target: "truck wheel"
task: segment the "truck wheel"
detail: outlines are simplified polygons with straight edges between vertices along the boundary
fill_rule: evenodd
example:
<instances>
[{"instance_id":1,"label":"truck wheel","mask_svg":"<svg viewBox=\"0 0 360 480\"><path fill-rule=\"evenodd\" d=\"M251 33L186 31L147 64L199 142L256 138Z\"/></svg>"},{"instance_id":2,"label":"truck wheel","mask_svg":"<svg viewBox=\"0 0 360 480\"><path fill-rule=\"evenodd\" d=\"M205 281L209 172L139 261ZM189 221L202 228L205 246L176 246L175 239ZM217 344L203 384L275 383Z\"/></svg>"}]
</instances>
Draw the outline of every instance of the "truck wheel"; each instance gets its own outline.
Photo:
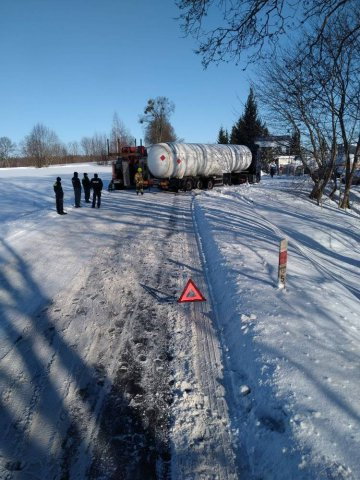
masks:
<instances>
[{"instance_id":1,"label":"truck wheel","mask_svg":"<svg viewBox=\"0 0 360 480\"><path fill-rule=\"evenodd\" d=\"M198 189L202 189L203 187L203 181L201 179L197 179L197 180L195 184L195 188Z\"/></svg>"},{"instance_id":2,"label":"truck wheel","mask_svg":"<svg viewBox=\"0 0 360 480\"><path fill-rule=\"evenodd\" d=\"M193 187L192 182L190 179L186 179L188 180L185 180L183 189L185 190L183 191L191 191Z\"/></svg>"},{"instance_id":3,"label":"truck wheel","mask_svg":"<svg viewBox=\"0 0 360 480\"><path fill-rule=\"evenodd\" d=\"M208 179L206 186L207 189L210 190L213 188L214 184L213 180L212 179Z\"/></svg>"}]
</instances>

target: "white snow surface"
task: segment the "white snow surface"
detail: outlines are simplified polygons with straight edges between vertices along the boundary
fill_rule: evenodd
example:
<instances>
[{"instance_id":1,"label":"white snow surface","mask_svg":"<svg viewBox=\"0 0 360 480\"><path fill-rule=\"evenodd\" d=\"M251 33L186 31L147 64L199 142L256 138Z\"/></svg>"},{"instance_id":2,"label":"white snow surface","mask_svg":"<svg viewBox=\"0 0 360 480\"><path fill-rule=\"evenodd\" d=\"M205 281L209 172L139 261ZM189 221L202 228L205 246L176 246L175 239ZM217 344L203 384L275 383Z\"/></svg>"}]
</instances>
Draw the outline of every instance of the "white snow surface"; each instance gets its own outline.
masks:
<instances>
[{"instance_id":1,"label":"white snow surface","mask_svg":"<svg viewBox=\"0 0 360 480\"><path fill-rule=\"evenodd\" d=\"M145 301L160 329L166 324L171 335L173 402L171 406L171 479L224 479L275 480L360 479L360 258L359 187L354 187L354 210L342 211L328 199L321 208L309 200L306 177L263 177L261 183L176 194L152 190L137 198L133 190L109 192L105 189L111 177L110 167L84 164L35 169L0 169L0 448L0 479L60 479L66 470L69 480L87 478L103 400L114 379L124 341L117 337L116 322L119 318L129 326L123 335L130 337L133 312ZM101 209L73 209L72 171L98 173L105 183ZM105 370L103 385L93 406L79 404L78 393L100 358ZM176 301L189 278L193 279L208 301L181 305ZM278 245L283 238L289 239L286 289L278 289ZM70 426L77 429L77 456L70 466L63 463L64 437ZM62 177L67 216L57 216L52 185L58 175Z\"/></svg>"}]
</instances>

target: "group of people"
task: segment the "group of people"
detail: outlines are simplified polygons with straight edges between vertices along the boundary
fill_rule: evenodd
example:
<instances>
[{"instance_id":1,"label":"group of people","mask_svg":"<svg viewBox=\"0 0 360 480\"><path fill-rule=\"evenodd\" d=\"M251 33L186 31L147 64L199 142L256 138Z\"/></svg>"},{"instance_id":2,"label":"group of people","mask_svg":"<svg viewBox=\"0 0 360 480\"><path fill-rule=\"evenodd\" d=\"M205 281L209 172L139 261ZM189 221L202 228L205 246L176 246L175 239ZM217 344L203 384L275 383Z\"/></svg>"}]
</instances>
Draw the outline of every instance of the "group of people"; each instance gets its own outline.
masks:
<instances>
[{"instance_id":1,"label":"group of people","mask_svg":"<svg viewBox=\"0 0 360 480\"><path fill-rule=\"evenodd\" d=\"M84 198L86 203L90 203L90 196L91 190L93 191L92 202L92 209L96 206L100 209L101 201L101 193L103 186L102 178L99 178L97 173L95 173L93 178L90 180L87 173L84 173L81 182L77 172L74 172L74 176L72 178L72 183L74 191L75 202L74 203L75 208L81 208L81 199L82 187L84 190ZM64 195L60 177L57 178L53 186L55 194L57 214L65 215L63 204Z\"/></svg>"}]
</instances>

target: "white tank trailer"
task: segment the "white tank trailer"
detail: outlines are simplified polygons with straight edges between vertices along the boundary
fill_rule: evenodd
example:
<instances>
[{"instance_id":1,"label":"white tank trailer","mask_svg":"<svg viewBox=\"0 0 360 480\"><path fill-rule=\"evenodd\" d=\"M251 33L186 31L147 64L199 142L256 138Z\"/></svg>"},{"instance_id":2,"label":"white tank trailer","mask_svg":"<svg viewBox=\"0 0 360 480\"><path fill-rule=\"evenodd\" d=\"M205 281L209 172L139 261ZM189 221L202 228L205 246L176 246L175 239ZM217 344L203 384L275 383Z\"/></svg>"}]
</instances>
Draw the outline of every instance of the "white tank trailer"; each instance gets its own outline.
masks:
<instances>
[{"instance_id":1,"label":"white tank trailer","mask_svg":"<svg viewBox=\"0 0 360 480\"><path fill-rule=\"evenodd\" d=\"M238 184L248 181L252 183L259 181L260 176L253 161L251 152L247 146L238 145L177 143L159 143L148 147L147 165L150 172L155 178L160 179L159 187L177 191L179 189L188 191L194 188L202 188L211 189L215 185L225 185Z\"/></svg>"}]
</instances>

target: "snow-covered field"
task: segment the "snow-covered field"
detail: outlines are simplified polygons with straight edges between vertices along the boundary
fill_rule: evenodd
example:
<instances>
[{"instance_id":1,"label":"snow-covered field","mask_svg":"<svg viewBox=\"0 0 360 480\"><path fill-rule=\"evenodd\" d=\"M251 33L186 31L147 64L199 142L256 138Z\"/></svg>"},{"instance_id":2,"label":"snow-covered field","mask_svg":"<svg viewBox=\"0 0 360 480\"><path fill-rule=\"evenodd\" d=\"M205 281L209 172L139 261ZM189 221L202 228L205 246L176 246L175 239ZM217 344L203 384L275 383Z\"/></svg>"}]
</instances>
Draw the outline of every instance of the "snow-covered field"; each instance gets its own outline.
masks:
<instances>
[{"instance_id":1,"label":"snow-covered field","mask_svg":"<svg viewBox=\"0 0 360 480\"><path fill-rule=\"evenodd\" d=\"M261 184L219 188L212 191L174 194L153 190L138 198L133 191L106 192L111 167L92 165L68 166L40 169L0 169L0 389L0 478L5 480L120 479L224 479L275 480L360 479L360 256L359 187L354 188L354 210L343 212L329 200L320 208L309 201L305 178L263 177ZM101 209L74 209L71 179L74 170L99 173L105 184ZM287 289L278 289L277 272L279 242L284 237L289 241ZM182 305L176 302L190 276L208 301ZM52 184L59 174L63 180L66 216L56 215Z\"/></svg>"}]
</instances>

